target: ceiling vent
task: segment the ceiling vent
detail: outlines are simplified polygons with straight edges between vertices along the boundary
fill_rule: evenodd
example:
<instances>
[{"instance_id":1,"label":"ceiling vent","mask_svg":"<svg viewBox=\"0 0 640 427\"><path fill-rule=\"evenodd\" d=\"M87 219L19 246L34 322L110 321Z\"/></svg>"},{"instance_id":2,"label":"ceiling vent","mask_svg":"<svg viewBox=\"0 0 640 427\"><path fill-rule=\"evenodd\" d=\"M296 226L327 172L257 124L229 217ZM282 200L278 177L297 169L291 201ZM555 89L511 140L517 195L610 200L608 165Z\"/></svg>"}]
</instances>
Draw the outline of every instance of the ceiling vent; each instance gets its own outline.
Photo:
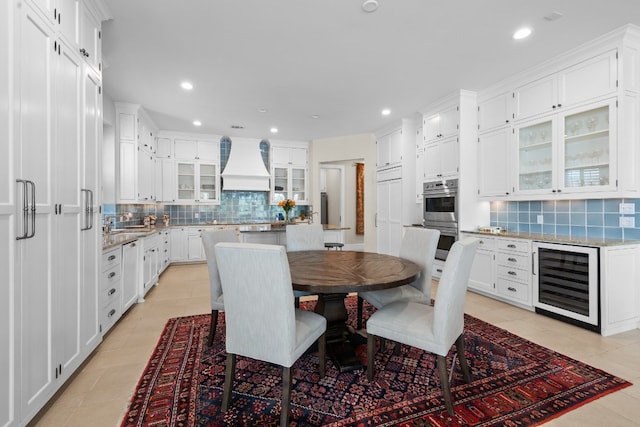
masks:
<instances>
[{"instance_id":1,"label":"ceiling vent","mask_svg":"<svg viewBox=\"0 0 640 427\"><path fill-rule=\"evenodd\" d=\"M223 179L222 190L249 191L270 191L270 175L263 161L260 148L260 140L254 140L238 138L233 138L231 141L231 149L227 163L221 175Z\"/></svg>"},{"instance_id":2,"label":"ceiling vent","mask_svg":"<svg viewBox=\"0 0 640 427\"><path fill-rule=\"evenodd\" d=\"M231 127L233 129L244 129L244 126L240 124L232 124Z\"/></svg>"}]
</instances>

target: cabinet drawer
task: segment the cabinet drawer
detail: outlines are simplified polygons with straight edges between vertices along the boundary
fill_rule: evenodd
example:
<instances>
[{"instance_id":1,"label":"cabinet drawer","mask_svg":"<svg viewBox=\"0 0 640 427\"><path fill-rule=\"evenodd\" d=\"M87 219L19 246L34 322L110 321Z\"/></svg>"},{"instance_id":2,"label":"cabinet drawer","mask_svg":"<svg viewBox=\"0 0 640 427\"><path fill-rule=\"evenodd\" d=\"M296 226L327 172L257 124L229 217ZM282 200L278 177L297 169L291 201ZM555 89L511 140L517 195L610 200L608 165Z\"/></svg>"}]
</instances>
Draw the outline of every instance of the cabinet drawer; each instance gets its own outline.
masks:
<instances>
[{"instance_id":1,"label":"cabinet drawer","mask_svg":"<svg viewBox=\"0 0 640 427\"><path fill-rule=\"evenodd\" d=\"M102 273L102 277L100 285L101 291L111 287L116 286L120 287L121 279L121 265L116 265Z\"/></svg>"},{"instance_id":2,"label":"cabinet drawer","mask_svg":"<svg viewBox=\"0 0 640 427\"><path fill-rule=\"evenodd\" d=\"M505 267L522 269L528 271L531 261L530 255L526 255L517 253L506 253L498 252L497 257L498 265L507 266Z\"/></svg>"},{"instance_id":3,"label":"cabinet drawer","mask_svg":"<svg viewBox=\"0 0 640 427\"><path fill-rule=\"evenodd\" d=\"M519 301L525 303L530 304L530 294L529 296L530 289L527 285L520 283L509 281L498 277L497 284L497 290L498 294L507 298Z\"/></svg>"},{"instance_id":4,"label":"cabinet drawer","mask_svg":"<svg viewBox=\"0 0 640 427\"><path fill-rule=\"evenodd\" d=\"M502 251L515 252L519 252L528 253L530 252L531 242L528 240L514 240L498 239L497 244L497 249Z\"/></svg>"},{"instance_id":5,"label":"cabinet drawer","mask_svg":"<svg viewBox=\"0 0 640 427\"><path fill-rule=\"evenodd\" d=\"M116 265L119 265L121 262L121 251L119 247L117 249L102 253L101 264L102 272L109 269Z\"/></svg>"},{"instance_id":6,"label":"cabinet drawer","mask_svg":"<svg viewBox=\"0 0 640 427\"><path fill-rule=\"evenodd\" d=\"M512 280L520 282L526 284L530 283L531 276L529 271L517 268L510 267L508 266L498 265L497 270L497 274L498 278L502 278L508 280Z\"/></svg>"},{"instance_id":7,"label":"cabinet drawer","mask_svg":"<svg viewBox=\"0 0 640 427\"><path fill-rule=\"evenodd\" d=\"M101 329L103 335L109 330L122 315L121 310L120 301L116 300L109 305L103 308L101 314Z\"/></svg>"},{"instance_id":8,"label":"cabinet drawer","mask_svg":"<svg viewBox=\"0 0 640 427\"><path fill-rule=\"evenodd\" d=\"M478 250L485 250L489 251L494 250L495 246L495 239L481 236L471 236L470 234L470 237L474 237L478 238L479 241Z\"/></svg>"},{"instance_id":9,"label":"cabinet drawer","mask_svg":"<svg viewBox=\"0 0 640 427\"><path fill-rule=\"evenodd\" d=\"M113 283L105 288L101 289L100 300L100 306L105 307L113 304L114 301L118 302L121 298L121 290L122 288L120 279L119 281Z\"/></svg>"}]
</instances>

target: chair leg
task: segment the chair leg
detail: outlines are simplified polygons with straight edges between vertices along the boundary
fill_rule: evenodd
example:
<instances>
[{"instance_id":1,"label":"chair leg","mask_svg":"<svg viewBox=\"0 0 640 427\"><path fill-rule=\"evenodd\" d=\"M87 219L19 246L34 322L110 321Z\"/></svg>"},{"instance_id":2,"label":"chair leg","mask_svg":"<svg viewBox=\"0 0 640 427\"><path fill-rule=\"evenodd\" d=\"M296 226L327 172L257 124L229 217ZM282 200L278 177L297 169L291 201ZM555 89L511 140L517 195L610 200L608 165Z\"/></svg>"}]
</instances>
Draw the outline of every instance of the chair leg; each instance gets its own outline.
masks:
<instances>
[{"instance_id":1,"label":"chair leg","mask_svg":"<svg viewBox=\"0 0 640 427\"><path fill-rule=\"evenodd\" d=\"M362 329L362 322L363 308L363 304L364 300L359 296L357 298L357 328L358 330Z\"/></svg>"},{"instance_id":2,"label":"chair leg","mask_svg":"<svg viewBox=\"0 0 640 427\"><path fill-rule=\"evenodd\" d=\"M212 310L211 313L210 332L208 338L207 345L210 347L213 343L215 336L216 329L217 325L218 315L218 310Z\"/></svg>"},{"instance_id":3,"label":"chair leg","mask_svg":"<svg viewBox=\"0 0 640 427\"><path fill-rule=\"evenodd\" d=\"M326 357L326 333L324 333L318 338L319 361L319 371L321 379L325 377Z\"/></svg>"},{"instance_id":4,"label":"chair leg","mask_svg":"<svg viewBox=\"0 0 640 427\"><path fill-rule=\"evenodd\" d=\"M464 378L467 384L469 384L472 382L472 378L467 360L466 359L464 349L464 333L457 338L455 343L459 361Z\"/></svg>"},{"instance_id":5,"label":"chair leg","mask_svg":"<svg viewBox=\"0 0 640 427\"><path fill-rule=\"evenodd\" d=\"M437 355L437 368L442 390L443 396L445 401L445 405L450 416L454 416L455 414L453 408L449 382L447 368L446 356Z\"/></svg>"},{"instance_id":6,"label":"chair leg","mask_svg":"<svg viewBox=\"0 0 640 427\"><path fill-rule=\"evenodd\" d=\"M295 297L294 302L294 307L296 308L300 308L300 299L299 297Z\"/></svg>"},{"instance_id":7,"label":"chair leg","mask_svg":"<svg viewBox=\"0 0 640 427\"><path fill-rule=\"evenodd\" d=\"M235 377L236 354L227 353L226 364L225 379L223 393L222 412L226 412L228 410L230 403L233 385L234 375Z\"/></svg>"},{"instance_id":8,"label":"chair leg","mask_svg":"<svg viewBox=\"0 0 640 427\"><path fill-rule=\"evenodd\" d=\"M280 427L289 427L289 413L291 392L292 382L292 378L291 374L292 368L290 367L283 367L283 385L282 398L281 405L282 409L280 421Z\"/></svg>"},{"instance_id":9,"label":"chair leg","mask_svg":"<svg viewBox=\"0 0 640 427\"><path fill-rule=\"evenodd\" d=\"M367 377L369 381L373 381L374 371L374 364L375 336L371 334L368 334L367 339Z\"/></svg>"}]
</instances>

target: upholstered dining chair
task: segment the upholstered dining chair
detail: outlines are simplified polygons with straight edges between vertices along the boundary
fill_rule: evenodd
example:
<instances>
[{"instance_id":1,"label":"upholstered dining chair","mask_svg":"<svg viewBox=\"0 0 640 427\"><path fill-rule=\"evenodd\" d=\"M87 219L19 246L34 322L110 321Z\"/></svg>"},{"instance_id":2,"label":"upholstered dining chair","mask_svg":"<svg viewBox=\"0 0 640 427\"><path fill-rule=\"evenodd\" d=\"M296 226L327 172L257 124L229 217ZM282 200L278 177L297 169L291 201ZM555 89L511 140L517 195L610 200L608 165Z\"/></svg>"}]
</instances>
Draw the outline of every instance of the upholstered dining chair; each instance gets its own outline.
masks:
<instances>
[{"instance_id":1,"label":"upholstered dining chair","mask_svg":"<svg viewBox=\"0 0 640 427\"><path fill-rule=\"evenodd\" d=\"M455 343L458 357L465 381L471 383L471 375L464 351L464 304L470 272L478 244L478 239L471 238L455 242L448 255L437 290L434 306L410 301L399 301L386 305L372 314L367 323L367 358L368 362L367 376L370 381L374 378L374 350L376 337L388 339L436 354L438 375L447 410L450 415L454 414L447 369L446 357L451 347Z\"/></svg>"},{"instance_id":2,"label":"upholstered dining chair","mask_svg":"<svg viewBox=\"0 0 640 427\"><path fill-rule=\"evenodd\" d=\"M239 235L235 229L226 229L214 231L206 231L202 233L202 241L207 262L210 284L211 314L210 331L207 342L208 346L212 345L214 340L219 311L224 310L224 297L222 291L214 247L217 243L224 242L239 242Z\"/></svg>"},{"instance_id":3,"label":"upholstered dining chair","mask_svg":"<svg viewBox=\"0 0 640 427\"><path fill-rule=\"evenodd\" d=\"M223 291L225 296L226 348L227 355L222 407L223 413L229 409L235 372L236 356L243 356L283 366L282 407L280 426L288 426L292 378L292 365L314 342L318 341L320 379L325 375L325 342L326 319L319 314L294 308L291 276L286 252L283 246L242 243L218 243L215 248Z\"/></svg>"},{"instance_id":4,"label":"upholstered dining chair","mask_svg":"<svg viewBox=\"0 0 640 427\"><path fill-rule=\"evenodd\" d=\"M322 224L301 224L299 225L287 225L286 230L286 244L288 252L318 250L324 250L324 233ZM295 307L299 307L299 301L300 297L305 296L312 295L311 293L300 291L294 291L295 301Z\"/></svg>"},{"instance_id":5,"label":"upholstered dining chair","mask_svg":"<svg viewBox=\"0 0 640 427\"><path fill-rule=\"evenodd\" d=\"M375 291L359 292L357 304L357 329L362 329L362 321L363 301L366 301L378 309L393 302L400 301L411 301L429 304L431 300L431 285L433 264L440 234L439 230L424 228L411 227L406 229L401 244L399 256L414 262L421 267L420 277L413 283L394 288Z\"/></svg>"}]
</instances>

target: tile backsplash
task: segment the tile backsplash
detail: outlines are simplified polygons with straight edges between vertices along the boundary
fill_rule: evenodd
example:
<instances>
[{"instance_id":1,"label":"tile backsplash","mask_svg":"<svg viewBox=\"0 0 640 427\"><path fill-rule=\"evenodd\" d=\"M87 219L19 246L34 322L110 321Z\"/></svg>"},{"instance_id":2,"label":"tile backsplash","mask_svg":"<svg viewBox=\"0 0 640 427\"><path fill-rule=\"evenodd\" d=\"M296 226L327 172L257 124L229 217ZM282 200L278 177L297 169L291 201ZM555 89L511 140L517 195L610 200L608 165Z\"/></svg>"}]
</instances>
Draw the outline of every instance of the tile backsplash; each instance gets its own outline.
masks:
<instances>
[{"instance_id":1,"label":"tile backsplash","mask_svg":"<svg viewBox=\"0 0 640 427\"><path fill-rule=\"evenodd\" d=\"M126 204L104 204L103 209L103 218L109 217L113 218L113 227L117 229L132 225L142 224L145 215L156 215L159 223L165 214L170 216L172 225L204 224L216 221L220 223L258 223L274 221L277 215L283 212L282 208L269 204L269 192L262 192L223 191L221 195L221 201L219 205L200 205ZM309 207L305 205L297 205L291 212L291 216L306 215ZM128 220L127 212L131 214Z\"/></svg>"},{"instance_id":2,"label":"tile backsplash","mask_svg":"<svg viewBox=\"0 0 640 427\"><path fill-rule=\"evenodd\" d=\"M495 201L490 204L490 222L492 226L500 226L512 232L524 232L539 233L557 236L568 236L574 238L612 239L635 240L640 239L640 199L591 199L587 200L531 201ZM620 214L620 203L633 204L635 214ZM634 227L620 227L620 217L635 221Z\"/></svg>"}]
</instances>

